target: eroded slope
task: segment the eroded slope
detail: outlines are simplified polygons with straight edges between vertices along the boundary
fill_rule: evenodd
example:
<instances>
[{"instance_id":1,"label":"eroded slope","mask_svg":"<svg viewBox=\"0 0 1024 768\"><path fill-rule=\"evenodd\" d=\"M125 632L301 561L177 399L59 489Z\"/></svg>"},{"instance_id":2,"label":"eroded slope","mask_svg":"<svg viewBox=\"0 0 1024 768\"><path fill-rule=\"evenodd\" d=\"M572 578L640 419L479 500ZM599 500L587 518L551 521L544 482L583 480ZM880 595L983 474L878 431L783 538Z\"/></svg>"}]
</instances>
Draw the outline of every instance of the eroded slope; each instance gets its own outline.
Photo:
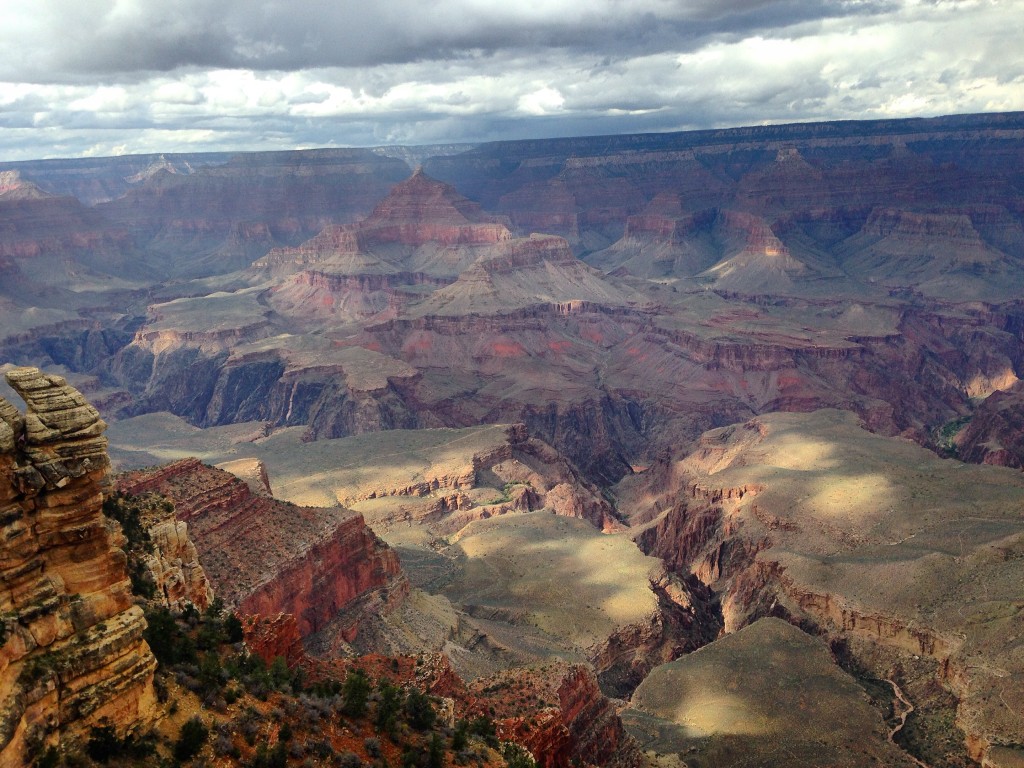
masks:
<instances>
[{"instance_id":1,"label":"eroded slope","mask_svg":"<svg viewBox=\"0 0 1024 768\"><path fill-rule=\"evenodd\" d=\"M789 616L847 644L883 678L894 668L904 669L912 696L923 695L931 679L958 697L957 722L965 730L968 750L979 760L994 746L1018 743L1021 736L1020 706L1024 705L1024 676L1017 553L1024 541L1024 481L1016 472L943 460L909 442L880 437L863 430L851 414L823 410L810 414L773 414L707 433L690 456L651 468L649 478L638 477L620 487L620 508L632 508L641 546L679 571L694 572L721 595L726 631L734 631L765 614Z\"/></svg>"}]
</instances>

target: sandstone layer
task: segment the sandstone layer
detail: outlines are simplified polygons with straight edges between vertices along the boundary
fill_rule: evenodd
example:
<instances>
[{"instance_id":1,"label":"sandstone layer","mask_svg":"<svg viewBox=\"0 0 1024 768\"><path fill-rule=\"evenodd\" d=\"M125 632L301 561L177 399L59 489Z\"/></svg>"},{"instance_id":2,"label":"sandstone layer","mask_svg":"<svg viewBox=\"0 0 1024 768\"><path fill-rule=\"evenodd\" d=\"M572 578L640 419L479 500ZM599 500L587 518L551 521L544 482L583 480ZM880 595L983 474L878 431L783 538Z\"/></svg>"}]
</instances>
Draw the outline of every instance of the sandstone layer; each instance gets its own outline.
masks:
<instances>
[{"instance_id":1,"label":"sandstone layer","mask_svg":"<svg viewBox=\"0 0 1024 768\"><path fill-rule=\"evenodd\" d=\"M302 637L312 636L331 622L347 640L355 636L363 611L381 611L402 598L408 588L395 554L368 529L361 515L346 509L299 506L253 493L246 483L228 472L188 459L157 469L132 473L118 478L119 491L130 493L158 492L173 502L177 519L188 524L201 561L217 595L241 613L267 615L294 614Z\"/></svg>"},{"instance_id":2,"label":"sandstone layer","mask_svg":"<svg viewBox=\"0 0 1024 768\"><path fill-rule=\"evenodd\" d=\"M60 377L48 376L33 368L14 368L5 377L26 403L25 414L0 398L0 522L2 526L0 613L3 628L0 660L0 766L23 766L46 744L86 734L90 727L107 720L123 733L152 716L155 703L152 681L156 662L141 635L146 625L140 608L133 604L118 533L109 526L100 509L110 484L104 423L95 409Z\"/></svg>"},{"instance_id":3,"label":"sandstone layer","mask_svg":"<svg viewBox=\"0 0 1024 768\"><path fill-rule=\"evenodd\" d=\"M514 740L528 749L542 768L568 768L572 765L595 765L619 768L643 765L643 760L635 743L625 731L613 704L601 692L592 671L582 665L556 663L539 668L516 671L478 680L469 687L470 692L492 707L500 723L502 737Z\"/></svg>"}]
</instances>

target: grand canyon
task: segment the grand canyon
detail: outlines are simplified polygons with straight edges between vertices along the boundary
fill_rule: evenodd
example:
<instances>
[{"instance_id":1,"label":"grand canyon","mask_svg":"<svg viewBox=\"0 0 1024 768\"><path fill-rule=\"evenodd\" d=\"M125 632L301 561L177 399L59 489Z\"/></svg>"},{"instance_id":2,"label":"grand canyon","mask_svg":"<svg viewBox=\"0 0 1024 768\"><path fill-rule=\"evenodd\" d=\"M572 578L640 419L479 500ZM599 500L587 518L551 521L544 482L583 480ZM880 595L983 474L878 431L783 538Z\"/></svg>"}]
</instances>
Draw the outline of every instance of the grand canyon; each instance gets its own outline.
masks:
<instances>
[{"instance_id":1,"label":"grand canyon","mask_svg":"<svg viewBox=\"0 0 1024 768\"><path fill-rule=\"evenodd\" d=\"M107 744L120 765L192 760L195 765L423 765L566 766L1024 766L1024 112L917 119L793 124L690 132L366 149L144 155L0 163L0 596L0 766L90 764ZM292 681L260 696L236 681L212 687L210 639L228 623L238 621L232 652ZM368 703L377 723L346 704L315 729L306 722L314 694L365 677L381 681ZM173 659L159 633L198 633L199 658ZM382 717L391 690L403 690L410 727ZM180 746L197 721L212 737L194 753ZM126 756L144 733L152 742L146 757ZM464 723L480 724L466 747Z\"/></svg>"}]
</instances>

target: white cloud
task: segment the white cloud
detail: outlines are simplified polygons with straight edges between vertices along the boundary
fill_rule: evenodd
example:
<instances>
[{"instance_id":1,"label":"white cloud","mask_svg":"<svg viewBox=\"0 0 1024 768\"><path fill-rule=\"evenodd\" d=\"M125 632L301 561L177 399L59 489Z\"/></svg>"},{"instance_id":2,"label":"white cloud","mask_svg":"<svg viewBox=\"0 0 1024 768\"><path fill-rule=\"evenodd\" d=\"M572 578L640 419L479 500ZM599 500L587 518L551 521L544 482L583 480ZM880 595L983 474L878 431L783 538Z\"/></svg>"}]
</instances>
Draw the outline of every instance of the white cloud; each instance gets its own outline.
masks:
<instances>
[{"instance_id":1,"label":"white cloud","mask_svg":"<svg viewBox=\"0 0 1024 768\"><path fill-rule=\"evenodd\" d=\"M548 115L561 112L566 101L558 90L549 86L546 86L520 96L517 102L517 112L529 115Z\"/></svg>"},{"instance_id":2,"label":"white cloud","mask_svg":"<svg viewBox=\"0 0 1024 768\"><path fill-rule=\"evenodd\" d=\"M0 68L0 159L115 152L280 148L332 144L415 143L690 128L775 122L1024 109L1024 69L1017 40L1023 0L944 2L909 0L596 0L584 7L564 1L517 3L476 0L391 0L380 9L332 0L264 0L259 5L243 0L5 0L5 24L0 27L0 44L6 52Z\"/></svg>"}]
</instances>

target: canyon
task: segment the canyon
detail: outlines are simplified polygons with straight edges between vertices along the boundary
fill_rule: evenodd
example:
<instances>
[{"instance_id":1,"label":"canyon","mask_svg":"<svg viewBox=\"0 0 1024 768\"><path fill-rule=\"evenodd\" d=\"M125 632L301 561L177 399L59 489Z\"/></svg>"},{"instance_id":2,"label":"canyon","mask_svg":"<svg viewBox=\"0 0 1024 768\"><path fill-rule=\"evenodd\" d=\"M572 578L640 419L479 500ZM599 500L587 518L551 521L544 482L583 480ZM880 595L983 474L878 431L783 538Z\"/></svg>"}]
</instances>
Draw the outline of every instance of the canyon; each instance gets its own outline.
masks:
<instances>
[{"instance_id":1,"label":"canyon","mask_svg":"<svg viewBox=\"0 0 1024 768\"><path fill-rule=\"evenodd\" d=\"M175 155L0 164L0 364L12 384L0 393L13 403L30 365L75 403L109 423L110 458L122 473L108 489L105 451L89 448L97 469L17 490L18 513L95 475L81 514L105 494L160 495L174 508L150 524L159 550L148 566L169 607L207 606L215 595L251 619L265 646L326 661L352 654L443 654L468 688L527 686L561 713L540 730L507 727L542 762L727 765L740 749L779 762L778 744L814 764L901 764L1014 766L1020 764L1019 571L1022 371L1024 364L1024 116L1014 113L481 144L462 147ZM4 406L13 467L52 466L32 453L31 418ZM800 730L784 709L821 706L848 714ZM938 722L949 722L955 748L919 747ZM778 709L757 709L755 698L778 688ZM913 708L898 730L891 717L906 704ZM586 720L601 721L600 735L583 734ZM563 664L544 686L534 675Z\"/></svg>"}]
</instances>

